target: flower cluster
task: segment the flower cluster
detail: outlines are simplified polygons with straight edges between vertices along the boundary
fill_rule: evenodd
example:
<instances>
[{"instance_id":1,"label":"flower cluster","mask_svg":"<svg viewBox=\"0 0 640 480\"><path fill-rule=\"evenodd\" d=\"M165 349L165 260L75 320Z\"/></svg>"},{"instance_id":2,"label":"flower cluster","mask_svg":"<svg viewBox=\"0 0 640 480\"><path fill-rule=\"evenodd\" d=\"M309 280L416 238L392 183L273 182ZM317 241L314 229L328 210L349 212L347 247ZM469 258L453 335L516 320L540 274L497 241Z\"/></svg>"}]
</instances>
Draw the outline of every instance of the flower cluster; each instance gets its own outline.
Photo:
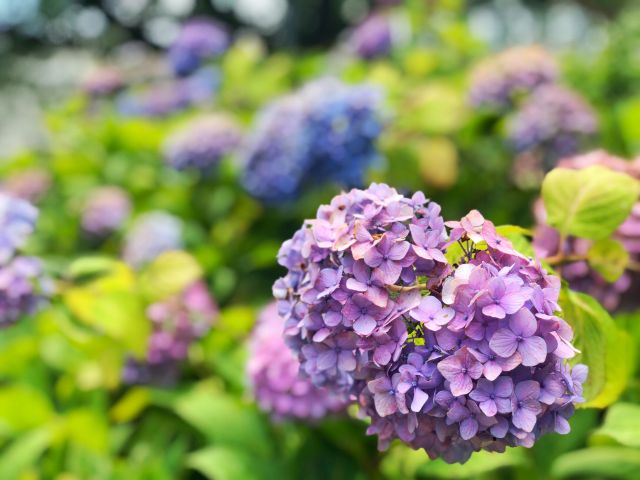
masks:
<instances>
[{"instance_id":1,"label":"flower cluster","mask_svg":"<svg viewBox=\"0 0 640 480\"><path fill-rule=\"evenodd\" d=\"M18 255L17 251L25 244L29 236L33 233L38 213L37 209L26 201L4 194L0 194L0 222L2 234L0 236L0 329L14 324L23 315L33 313L41 303L50 289L49 281L44 275L41 262L38 258Z\"/></svg>"},{"instance_id":2,"label":"flower cluster","mask_svg":"<svg viewBox=\"0 0 640 480\"><path fill-rule=\"evenodd\" d=\"M169 82L152 84L140 90L135 90L124 92L117 97L116 103L119 113L125 116L163 117L199 104L212 100L220 82L219 72L212 68L202 68L188 77Z\"/></svg>"},{"instance_id":3,"label":"flower cluster","mask_svg":"<svg viewBox=\"0 0 640 480\"><path fill-rule=\"evenodd\" d=\"M538 263L516 252L510 242L497 234L494 226L474 210L459 222L444 223L438 204L428 201L420 191L408 199L386 185L373 184L366 190L353 190L335 197L329 205L320 206L316 219L308 220L292 239L283 244L278 259L289 272L274 284L274 293L285 322L284 333L287 344L298 356L302 371L316 385L350 395L371 419L370 433L378 435L381 449L394 438L451 462L464 462L476 450L502 451L508 446L531 446L541 434L553 431L567 433L574 403L581 401L582 383L586 378L586 366L568 367L563 360L574 356L571 327L557 315L560 280L546 273Z\"/></svg>"},{"instance_id":4,"label":"flower cluster","mask_svg":"<svg viewBox=\"0 0 640 480\"><path fill-rule=\"evenodd\" d=\"M349 86L334 79L326 78L308 84L299 91L272 104L259 116L256 128L249 138L243 152L245 169L243 182L247 191L259 199L269 202L279 202L294 198L308 185L332 181L345 185L361 185L365 169L378 159L376 141L382 129L379 113L381 98L378 90L367 85Z\"/></svg>"},{"instance_id":5,"label":"flower cluster","mask_svg":"<svg viewBox=\"0 0 640 480\"><path fill-rule=\"evenodd\" d=\"M204 336L210 329L218 316L218 307L210 295L206 285L199 281L190 285L180 294L163 301L150 305L147 310L147 315L152 323L152 332L149 339L146 358L142 361L131 358L127 361L123 373L123 381L128 384L169 384L175 382L181 362L187 358L189 347L196 340Z\"/></svg>"},{"instance_id":6,"label":"flower cluster","mask_svg":"<svg viewBox=\"0 0 640 480\"><path fill-rule=\"evenodd\" d=\"M198 69L205 60L216 57L225 52L230 42L229 34L224 26L211 19L199 18L187 22L182 28L174 42L169 49L168 56L171 66L176 75L183 76L188 75Z\"/></svg>"},{"instance_id":7,"label":"flower cluster","mask_svg":"<svg viewBox=\"0 0 640 480\"><path fill-rule=\"evenodd\" d=\"M607 282L600 274L591 268L586 260L576 260L559 266L562 275L573 289L585 292L595 297L609 310L618 308L626 292L631 288L633 280L636 275L627 270L619 279L612 283ZM585 258L592 244L590 240L571 237L566 239L564 245L560 245L560 236L557 230L547 225L543 202L539 199L534 206L534 215L537 223L533 243L537 255L543 259L561 254L566 257L575 258ZM640 180L640 159L630 162L601 150L564 159L558 163L558 167L580 169L595 165L600 165L632 176ZM631 262L640 262L640 201L633 208L628 218L620 225L613 237L620 241L630 255Z\"/></svg>"},{"instance_id":8,"label":"flower cluster","mask_svg":"<svg viewBox=\"0 0 640 480\"><path fill-rule=\"evenodd\" d=\"M552 56L541 47L536 45L516 47L509 49L480 63L473 71L470 83L469 96L470 103L477 107L504 108L511 106L515 97L521 93L528 93L540 86L555 82L558 76L558 68Z\"/></svg>"},{"instance_id":9,"label":"flower cluster","mask_svg":"<svg viewBox=\"0 0 640 480\"><path fill-rule=\"evenodd\" d=\"M103 237L110 234L120 228L128 218L131 211L131 203L128 194L119 187L109 186L98 188L94 190L86 201L82 214L81 222L83 230L89 234L98 237Z\"/></svg>"},{"instance_id":10,"label":"flower cluster","mask_svg":"<svg viewBox=\"0 0 640 480\"><path fill-rule=\"evenodd\" d=\"M28 202L5 194L0 194L0 263L5 263L15 254L17 249L23 247L30 235L33 233L38 215L38 210Z\"/></svg>"},{"instance_id":11,"label":"flower cluster","mask_svg":"<svg viewBox=\"0 0 640 480\"><path fill-rule=\"evenodd\" d=\"M14 197L19 198L31 203L36 203L47 191L51 185L52 181L51 176L45 169L35 167L23 170L15 173L7 177L2 183L0 187L0 191Z\"/></svg>"},{"instance_id":12,"label":"flower cluster","mask_svg":"<svg viewBox=\"0 0 640 480\"><path fill-rule=\"evenodd\" d=\"M221 114L211 114L193 120L187 125L169 137L164 145L164 155L167 163L177 170L182 170L191 168L198 170L203 173L207 173L217 166L223 157L231 152L239 145L241 138L241 131L238 125L228 116Z\"/></svg>"},{"instance_id":13,"label":"flower cluster","mask_svg":"<svg viewBox=\"0 0 640 480\"><path fill-rule=\"evenodd\" d=\"M123 257L127 263L137 268L152 260L165 251L180 249L182 245L182 220L164 211L152 211L138 218L126 236Z\"/></svg>"},{"instance_id":14,"label":"flower cluster","mask_svg":"<svg viewBox=\"0 0 640 480\"><path fill-rule=\"evenodd\" d=\"M379 13L371 16L355 28L349 40L350 47L358 56L364 59L371 59L387 55L390 51L392 46L392 34L389 19Z\"/></svg>"},{"instance_id":15,"label":"flower cluster","mask_svg":"<svg viewBox=\"0 0 640 480\"><path fill-rule=\"evenodd\" d=\"M588 104L577 94L565 88L555 85L546 85L535 90L512 119L508 126L508 140L516 151L539 150L542 154L543 169L548 170L554 167L558 159L576 153L584 140L596 133L598 128L598 122L594 112Z\"/></svg>"},{"instance_id":16,"label":"flower cluster","mask_svg":"<svg viewBox=\"0 0 640 480\"><path fill-rule=\"evenodd\" d=\"M119 69L112 67L102 67L90 72L83 81L81 87L86 94L94 98L105 97L115 94L125 86L125 82Z\"/></svg>"},{"instance_id":17,"label":"flower cluster","mask_svg":"<svg viewBox=\"0 0 640 480\"><path fill-rule=\"evenodd\" d=\"M310 380L299 375L299 362L292 352L285 345L283 335L284 320L278 313L276 304L272 303L262 311L252 335L249 347L250 351L247 367L247 373L255 398L262 409L272 414L276 420L291 419L304 419L308 420L319 419L331 412L339 412L347 406L345 398L326 389L315 387Z\"/></svg>"}]
</instances>

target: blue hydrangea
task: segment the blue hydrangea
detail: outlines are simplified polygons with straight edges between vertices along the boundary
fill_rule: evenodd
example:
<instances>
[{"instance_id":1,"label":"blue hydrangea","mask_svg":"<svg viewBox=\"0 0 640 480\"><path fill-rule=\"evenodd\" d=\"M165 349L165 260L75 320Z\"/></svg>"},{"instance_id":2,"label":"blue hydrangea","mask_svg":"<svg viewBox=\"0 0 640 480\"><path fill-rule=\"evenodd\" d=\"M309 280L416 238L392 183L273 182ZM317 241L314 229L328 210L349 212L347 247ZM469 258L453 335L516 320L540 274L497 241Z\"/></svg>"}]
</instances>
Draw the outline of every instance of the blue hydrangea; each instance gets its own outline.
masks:
<instances>
[{"instance_id":1,"label":"blue hydrangea","mask_svg":"<svg viewBox=\"0 0 640 480\"><path fill-rule=\"evenodd\" d=\"M376 146L377 139L382 130L382 122L379 112L382 94L375 88L367 85L350 86L330 78L324 78L310 83L294 94L280 99L270 105L259 115L256 126L246 145L243 153L245 169L243 180L245 188L255 197L268 202L282 202L297 197L308 185L335 182L344 186L362 185L364 171L379 158Z\"/></svg>"},{"instance_id":2,"label":"blue hydrangea","mask_svg":"<svg viewBox=\"0 0 640 480\"><path fill-rule=\"evenodd\" d=\"M180 249L182 245L182 220L164 211L152 211L138 218L126 236L123 256L126 262L135 267L139 267L152 260L165 251Z\"/></svg>"},{"instance_id":3,"label":"blue hydrangea","mask_svg":"<svg viewBox=\"0 0 640 480\"><path fill-rule=\"evenodd\" d=\"M0 263L6 262L14 255L15 251L25 244L29 236L33 233L38 215L38 210L29 203L21 199L0 193Z\"/></svg>"},{"instance_id":4,"label":"blue hydrangea","mask_svg":"<svg viewBox=\"0 0 640 480\"><path fill-rule=\"evenodd\" d=\"M204 60L218 56L226 51L230 42L229 34L224 26L214 20L201 18L188 21L182 28L168 53L169 61L176 75L183 76L190 74L199 68Z\"/></svg>"}]
</instances>

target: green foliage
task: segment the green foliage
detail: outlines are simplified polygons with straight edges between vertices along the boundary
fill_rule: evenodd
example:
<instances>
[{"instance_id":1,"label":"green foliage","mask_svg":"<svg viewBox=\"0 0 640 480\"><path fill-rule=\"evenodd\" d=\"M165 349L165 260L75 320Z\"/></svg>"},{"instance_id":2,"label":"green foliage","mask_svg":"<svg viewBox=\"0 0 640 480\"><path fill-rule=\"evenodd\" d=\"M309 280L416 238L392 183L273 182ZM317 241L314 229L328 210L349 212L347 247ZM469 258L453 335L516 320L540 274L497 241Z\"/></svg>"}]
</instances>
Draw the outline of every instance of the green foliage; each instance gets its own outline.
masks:
<instances>
[{"instance_id":1,"label":"green foliage","mask_svg":"<svg viewBox=\"0 0 640 480\"><path fill-rule=\"evenodd\" d=\"M640 190L638 182L629 176L599 166L595 166L580 170L574 170L559 168L552 171L546 176L541 189L549 225L556 228L564 237L569 235L596 240L608 237L628 216Z\"/></svg>"},{"instance_id":2,"label":"green foliage","mask_svg":"<svg viewBox=\"0 0 640 480\"><path fill-rule=\"evenodd\" d=\"M611 438L623 446L640 448L640 406L636 404L621 402L611 406L608 410L603 425L594 433L600 436L606 436Z\"/></svg>"},{"instance_id":3,"label":"green foliage","mask_svg":"<svg viewBox=\"0 0 640 480\"><path fill-rule=\"evenodd\" d=\"M570 478L582 475L593 478L608 478L635 479L640 468L640 449L617 447L598 447L579 450L562 455L553 463L552 474L557 478Z\"/></svg>"},{"instance_id":4,"label":"green foliage","mask_svg":"<svg viewBox=\"0 0 640 480\"><path fill-rule=\"evenodd\" d=\"M618 399L626 386L633 368L634 356L631 340L627 333L618 329L612 318L596 300L585 294L564 289L561 292L560 303L565 319L573 327L575 338L573 343L581 353L575 357L575 361L586 364L589 368L589 375L584 386L584 395L587 402L581 406L601 408L606 407Z\"/></svg>"},{"instance_id":5,"label":"green foliage","mask_svg":"<svg viewBox=\"0 0 640 480\"><path fill-rule=\"evenodd\" d=\"M624 272L628 265L630 259L629 254L622 243L614 239L606 238L597 241L592 245L587 254L589 265L603 277L608 282L614 283Z\"/></svg>"}]
</instances>

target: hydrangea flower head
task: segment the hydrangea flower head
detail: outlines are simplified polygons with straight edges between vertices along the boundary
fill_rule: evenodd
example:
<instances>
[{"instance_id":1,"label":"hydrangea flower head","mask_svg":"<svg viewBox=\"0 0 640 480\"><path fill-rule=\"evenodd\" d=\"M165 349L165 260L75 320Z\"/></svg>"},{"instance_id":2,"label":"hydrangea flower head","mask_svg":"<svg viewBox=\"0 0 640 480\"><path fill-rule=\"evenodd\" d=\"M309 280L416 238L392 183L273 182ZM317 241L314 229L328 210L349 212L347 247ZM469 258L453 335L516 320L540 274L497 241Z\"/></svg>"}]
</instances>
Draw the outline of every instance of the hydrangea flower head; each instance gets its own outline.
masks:
<instances>
[{"instance_id":1,"label":"hydrangea flower head","mask_svg":"<svg viewBox=\"0 0 640 480\"><path fill-rule=\"evenodd\" d=\"M229 117L221 114L211 114L193 120L181 129L170 136L165 143L164 154L167 163L177 170L195 169L205 173L209 172L220 162L223 157L231 152L239 145L241 138L241 132L238 125Z\"/></svg>"},{"instance_id":2,"label":"hydrangea flower head","mask_svg":"<svg viewBox=\"0 0 640 480\"><path fill-rule=\"evenodd\" d=\"M385 448L395 438L450 462L465 462L474 450L502 451L508 446L532 446L539 436L556 428L555 418L570 404L579 400L574 386L568 384L566 359L574 356L571 327L558 315L559 278L546 273L537 262L518 253L478 211L472 211L460 221L444 223L439 207L419 192L409 199L385 184L373 184L367 189L338 194L284 244L277 259L289 272L272 287L284 322L284 339L300 360L300 369L315 385L349 395L371 419L369 433L378 435L380 448ZM452 247L458 258L450 264L445 255ZM581 372L575 385L585 381Z\"/></svg>"},{"instance_id":3,"label":"hydrangea flower head","mask_svg":"<svg viewBox=\"0 0 640 480\"><path fill-rule=\"evenodd\" d=\"M555 85L546 85L535 90L512 119L508 126L508 139L515 151L520 152L531 150L537 150L541 152L545 171L553 168L559 159L576 153L584 141L595 134L598 128L598 121L592 108L576 93L563 87Z\"/></svg>"},{"instance_id":4,"label":"hydrangea flower head","mask_svg":"<svg viewBox=\"0 0 640 480\"><path fill-rule=\"evenodd\" d=\"M15 324L22 316L35 313L52 289L49 279L44 274L41 261L36 257L17 256L0 266L0 328L4 328Z\"/></svg>"},{"instance_id":5,"label":"hydrangea flower head","mask_svg":"<svg viewBox=\"0 0 640 480\"><path fill-rule=\"evenodd\" d=\"M392 45L392 37L391 26L388 18L380 14L373 14L354 29L349 40L351 49L360 57L364 59L371 59L387 55L391 49Z\"/></svg>"},{"instance_id":6,"label":"hydrangea flower head","mask_svg":"<svg viewBox=\"0 0 640 480\"><path fill-rule=\"evenodd\" d=\"M52 181L51 176L45 169L34 167L17 172L7 177L2 183L0 187L0 192L4 193L10 196L24 200L30 203L36 203L47 191L51 185Z\"/></svg>"},{"instance_id":7,"label":"hydrangea flower head","mask_svg":"<svg viewBox=\"0 0 640 480\"><path fill-rule=\"evenodd\" d=\"M114 94L121 90L125 85L124 79L120 70L114 67L101 67L90 72L83 81L81 87L84 92L88 95L95 98L102 97L106 97Z\"/></svg>"},{"instance_id":8,"label":"hydrangea flower head","mask_svg":"<svg viewBox=\"0 0 640 480\"><path fill-rule=\"evenodd\" d=\"M0 224L1 228L0 239L0 263L6 262L13 256L17 249L21 248L26 242L29 236L33 233L38 215L38 210L28 202L10 195L0 193Z\"/></svg>"},{"instance_id":9,"label":"hydrangea flower head","mask_svg":"<svg viewBox=\"0 0 640 480\"><path fill-rule=\"evenodd\" d=\"M92 192L86 202L83 210L81 223L84 231L95 236L102 237L111 233L120 228L129 216L131 209L131 203L128 194L119 187L109 186L98 188Z\"/></svg>"},{"instance_id":10,"label":"hydrangea flower head","mask_svg":"<svg viewBox=\"0 0 640 480\"><path fill-rule=\"evenodd\" d=\"M202 62L210 58L214 58L225 52L230 43L230 35L224 26L214 20L206 18L196 18L185 23L168 52L169 61L176 75L182 76L189 75L200 67Z\"/></svg>"},{"instance_id":11,"label":"hydrangea flower head","mask_svg":"<svg viewBox=\"0 0 640 480\"><path fill-rule=\"evenodd\" d=\"M297 92L274 102L259 115L256 126L243 151L245 170L243 180L246 189L257 198L269 202L280 202L294 198L311 184L334 182L345 185L361 185L364 171L379 158L376 147L376 141L382 129L381 119L378 113L381 99L378 90L367 85L349 86L331 78L325 78L310 83Z\"/></svg>"},{"instance_id":12,"label":"hydrangea flower head","mask_svg":"<svg viewBox=\"0 0 640 480\"><path fill-rule=\"evenodd\" d=\"M612 283L607 281L599 274L591 268L585 259L568 263L559 267L563 277L568 281L572 289L583 291L597 298L608 310L613 311L628 298L629 302L638 303L629 295L625 295L630 289L636 276L632 271L625 271L621 277ZM557 230L547 225L543 202L539 199L534 206L534 216L537 222L533 242L536 253L541 259L561 254L572 257L585 257L593 244L590 240L572 237L567 238L564 245L560 245L560 236ZM640 159L629 161L600 150L563 159L558 163L558 167L574 169L581 169L596 165L600 165L631 176L640 180ZM613 237L622 243L633 261L640 261L640 202L635 204L627 219L620 225Z\"/></svg>"},{"instance_id":13,"label":"hydrangea flower head","mask_svg":"<svg viewBox=\"0 0 640 480\"><path fill-rule=\"evenodd\" d=\"M299 375L299 363L295 355L285 345L283 335L284 320L278 313L276 305L272 303L262 311L250 341L250 355L246 371L255 397L262 410L271 413L275 420L292 419L314 420L322 418L330 413L343 411L347 403L343 396L313 385L309 379Z\"/></svg>"},{"instance_id":14,"label":"hydrangea flower head","mask_svg":"<svg viewBox=\"0 0 640 480\"><path fill-rule=\"evenodd\" d=\"M476 107L485 107L501 109L509 107L519 93L529 93L539 86L554 83L559 74L557 65L551 54L538 45L514 47L487 59L478 64L472 72L469 91L469 102Z\"/></svg>"},{"instance_id":15,"label":"hydrangea flower head","mask_svg":"<svg viewBox=\"0 0 640 480\"><path fill-rule=\"evenodd\" d=\"M149 339L146 357L143 361L129 358L123 372L123 381L128 384L151 383L157 383L166 384L175 381L181 362L187 358L189 347L194 341L208 333L218 315L218 307L211 296L205 283L198 281L190 285L181 293L168 299L154 303L147 308L147 315L152 323L152 331Z\"/></svg>"},{"instance_id":16,"label":"hydrangea flower head","mask_svg":"<svg viewBox=\"0 0 640 480\"><path fill-rule=\"evenodd\" d=\"M126 262L135 267L139 267L152 260L165 251L176 250L182 248L182 220L164 211L153 211L143 215L137 219L127 234L125 241L123 256Z\"/></svg>"}]
</instances>

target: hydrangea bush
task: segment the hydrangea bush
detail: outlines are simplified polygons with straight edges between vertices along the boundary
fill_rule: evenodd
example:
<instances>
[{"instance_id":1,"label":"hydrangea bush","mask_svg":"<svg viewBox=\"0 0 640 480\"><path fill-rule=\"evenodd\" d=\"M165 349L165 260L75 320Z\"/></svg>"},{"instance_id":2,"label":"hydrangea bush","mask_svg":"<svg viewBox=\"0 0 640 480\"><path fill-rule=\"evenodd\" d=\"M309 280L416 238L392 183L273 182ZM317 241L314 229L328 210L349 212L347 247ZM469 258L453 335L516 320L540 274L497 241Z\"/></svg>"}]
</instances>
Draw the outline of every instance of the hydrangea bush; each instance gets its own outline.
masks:
<instances>
[{"instance_id":1,"label":"hydrangea bush","mask_svg":"<svg viewBox=\"0 0 640 480\"><path fill-rule=\"evenodd\" d=\"M559 255L572 259L559 267L559 271L575 290L583 291L597 298L607 309L612 311L618 308L626 292L630 290L638 274L630 268L640 260L640 203L635 204L626 220L616 229L613 238L621 243L630 258L625 271L615 280L609 281L589 265L588 254L595 241L583 238L569 237L562 241L559 232L547 224L546 213L542 201L538 200L534 206L534 214L537 223L533 240L533 245L538 256L545 259ZM629 161L601 150L564 159L557 163L559 167L579 170L596 165L603 166L615 171L627 174L636 179L640 179L640 160ZM629 298L632 304L638 304L634 298Z\"/></svg>"},{"instance_id":2,"label":"hydrangea bush","mask_svg":"<svg viewBox=\"0 0 640 480\"><path fill-rule=\"evenodd\" d=\"M468 95L469 101L473 106L502 109L512 106L518 95L527 94L541 86L554 83L559 76L558 67L552 55L539 45L514 47L482 61L472 70Z\"/></svg>"},{"instance_id":3,"label":"hydrangea bush","mask_svg":"<svg viewBox=\"0 0 640 480\"><path fill-rule=\"evenodd\" d=\"M340 393L315 386L310 380L299 376L299 363L297 358L286 346L283 336L284 319L278 314L277 304L273 303L263 309L259 317L249 343L250 352L247 367L247 372L252 391L258 403L263 410L272 414L275 420L293 419L310 420L318 420L330 413L343 411L347 403L345 396Z\"/></svg>"},{"instance_id":4,"label":"hydrangea bush","mask_svg":"<svg viewBox=\"0 0 640 480\"><path fill-rule=\"evenodd\" d=\"M508 446L531 446L546 432L567 433L574 403L580 402L587 371L583 365L570 368L565 360L575 356L570 325L557 316L560 279L547 273L537 261L521 254L476 210L458 222L443 222L439 206L419 192L408 199L384 184L373 184L366 190L355 190L336 196L329 205L320 206L316 219L309 220L282 247L278 260L289 272L273 285L280 315L285 318L284 339L300 359L301 370L315 385L347 394L371 420L369 433L378 435L380 448L386 448L394 437L449 462L464 462L476 450L503 451Z\"/></svg>"},{"instance_id":5,"label":"hydrangea bush","mask_svg":"<svg viewBox=\"0 0 640 480\"><path fill-rule=\"evenodd\" d=\"M243 183L248 192L263 201L275 203L297 198L303 188L327 182L334 182L348 186L362 185L365 170L379 158L376 147L376 141L382 129L380 113L381 95L376 88L366 85L349 86L333 78L324 78L310 83L294 94L280 99L267 107L258 117L255 128L248 138L242 153L244 169Z\"/></svg>"},{"instance_id":6,"label":"hydrangea bush","mask_svg":"<svg viewBox=\"0 0 640 480\"><path fill-rule=\"evenodd\" d=\"M211 296L205 283L198 281L187 287L179 294L152 304L148 307L146 313L152 324L152 331L149 338L146 356L143 360L128 358L122 374L123 382L127 384L157 384L166 385L175 382L182 362L187 358L189 348L192 343L206 334L214 323L218 315L218 307Z\"/></svg>"}]
</instances>

